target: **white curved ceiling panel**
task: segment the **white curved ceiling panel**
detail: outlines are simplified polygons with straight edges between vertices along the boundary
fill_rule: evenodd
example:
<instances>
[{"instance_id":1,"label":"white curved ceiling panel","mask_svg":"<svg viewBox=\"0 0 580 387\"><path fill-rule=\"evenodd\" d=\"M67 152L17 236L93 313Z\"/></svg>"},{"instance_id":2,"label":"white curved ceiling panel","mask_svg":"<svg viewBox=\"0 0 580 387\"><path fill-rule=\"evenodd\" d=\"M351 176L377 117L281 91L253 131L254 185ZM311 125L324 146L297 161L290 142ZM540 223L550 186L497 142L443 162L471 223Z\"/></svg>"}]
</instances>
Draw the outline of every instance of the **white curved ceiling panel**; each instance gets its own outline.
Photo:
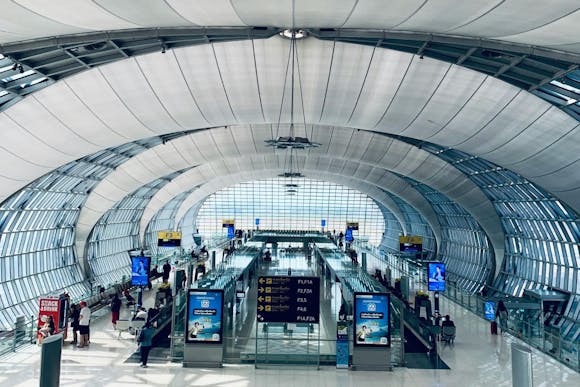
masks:
<instances>
[{"instance_id":1,"label":"white curved ceiling panel","mask_svg":"<svg viewBox=\"0 0 580 387\"><path fill-rule=\"evenodd\" d=\"M264 26L292 26L292 16L291 12L293 0L279 0L275 1L267 0L253 0L249 1L243 0L232 0L231 3L240 19L247 25ZM264 24L266 20L268 24Z\"/></svg>"},{"instance_id":2,"label":"white curved ceiling panel","mask_svg":"<svg viewBox=\"0 0 580 387\"><path fill-rule=\"evenodd\" d=\"M278 122L283 94L285 99L282 111L282 122L289 121L290 108L289 97L291 81L290 78L286 79L285 87L283 89L282 85L287 73L286 69L288 65L289 48L289 44L271 44L269 39L260 39L253 41L253 48L255 52L257 79L259 85L261 96L261 103L266 122ZM298 111L302 111L301 107L295 105ZM317 71L320 69L314 68L307 71ZM277 37L273 39L283 39ZM325 64L323 67L328 68Z\"/></svg>"},{"instance_id":3,"label":"white curved ceiling panel","mask_svg":"<svg viewBox=\"0 0 580 387\"><path fill-rule=\"evenodd\" d=\"M483 129L473 135L461 144L464 147L469 149L475 154L482 155L492 151L513 138L532 125L551 108L533 95L526 93L519 93L490 121L485 125ZM547 115L552 118L552 113Z\"/></svg>"},{"instance_id":4,"label":"white curved ceiling panel","mask_svg":"<svg viewBox=\"0 0 580 387\"><path fill-rule=\"evenodd\" d=\"M527 32L518 33L508 36L503 36L502 39L519 43L531 43L542 46L559 46L567 44L574 44L578 43L580 39L577 32L580 24L580 10L578 10L578 2L571 0L574 4L571 6L576 7L576 11L545 25L538 24L536 28L531 29Z\"/></svg>"},{"instance_id":5,"label":"white curved ceiling panel","mask_svg":"<svg viewBox=\"0 0 580 387\"><path fill-rule=\"evenodd\" d=\"M76 97L92 113L87 115L83 115L87 110L75 110L75 104L64 103L64 108L68 111L60 112L61 116L68 115L75 117L80 114L94 126L104 125L119 135L126 137L126 141L130 141L134 139L152 136L156 134L154 130L144 125L139 118L134 115L124 103L118 94L116 94L111 85L100 70L97 69L93 71L87 71L62 81L69 87ZM34 94L40 101L46 93L53 93L58 90L48 87ZM126 61L116 63L118 68L124 66Z\"/></svg>"},{"instance_id":6,"label":"white curved ceiling panel","mask_svg":"<svg viewBox=\"0 0 580 387\"><path fill-rule=\"evenodd\" d=\"M315 24L321 27L342 26L348 18L354 7L358 2L358 0L344 0L340 1L328 0L318 0L314 2L310 0L295 0L295 7L296 12L295 21L295 27L306 26ZM289 12L291 9L286 8ZM283 7L281 10L284 11Z\"/></svg>"},{"instance_id":7,"label":"white curved ceiling panel","mask_svg":"<svg viewBox=\"0 0 580 387\"><path fill-rule=\"evenodd\" d=\"M108 81L116 94L129 111L139 119L145 126L158 133L164 133L189 129L182 126L171 116L170 116L141 70L139 64L135 58L130 58L121 62L122 66L104 66L99 69Z\"/></svg>"},{"instance_id":8,"label":"white curved ceiling panel","mask_svg":"<svg viewBox=\"0 0 580 387\"><path fill-rule=\"evenodd\" d=\"M145 77L155 96L164 111L164 116L169 116L179 127L186 128L195 128L209 125L198 108L192 92L188 87L184 87L184 79L180 65L176 58L175 50L170 50L164 54L152 55L143 60L139 57L135 58L138 67Z\"/></svg>"},{"instance_id":9,"label":"white curved ceiling panel","mask_svg":"<svg viewBox=\"0 0 580 387\"><path fill-rule=\"evenodd\" d=\"M387 2L380 0L369 0L358 2L349 19L344 25L345 28L359 28L363 25L373 29L388 29L393 28L399 25L416 13L424 4L426 0L395 0Z\"/></svg>"},{"instance_id":10,"label":"white curved ceiling panel","mask_svg":"<svg viewBox=\"0 0 580 387\"><path fill-rule=\"evenodd\" d=\"M348 159L363 159L369 147L375 136L374 134L364 131L356 130L358 131L352 131L349 140L344 156Z\"/></svg>"},{"instance_id":11,"label":"white curved ceiling panel","mask_svg":"<svg viewBox=\"0 0 580 387\"><path fill-rule=\"evenodd\" d=\"M569 45L570 50L578 52L574 45L578 43L577 34L571 33L579 23L578 4L576 0L560 0L556 2L548 2L541 0L487 0L472 2L461 0L394 0L387 2L380 0L300 0L295 3L295 26L305 28L348 28L411 31L487 37L532 45L559 46ZM164 2L149 0L127 0L123 1L103 0L72 0L52 1L16 0L3 4L3 11L0 17L0 42L7 42L91 31L180 26L232 27L255 26L292 27L292 5L291 1L241 0L233 1L223 0L207 1L171 0Z\"/></svg>"},{"instance_id":12,"label":"white curved ceiling panel","mask_svg":"<svg viewBox=\"0 0 580 387\"><path fill-rule=\"evenodd\" d=\"M498 115L501 111L521 90L513 86L506 83L500 82L493 78L489 77L470 99L457 115L439 131L433 135L426 136L425 139L442 145L453 146L461 144L487 125L493 119Z\"/></svg>"},{"instance_id":13,"label":"white curved ceiling panel","mask_svg":"<svg viewBox=\"0 0 580 387\"><path fill-rule=\"evenodd\" d=\"M96 3L111 13L120 17L128 22L141 26L150 26L154 25L161 26L191 26L191 23L187 21L164 2L157 0L125 0L121 1L115 0L95 0Z\"/></svg>"},{"instance_id":14,"label":"white curved ceiling panel","mask_svg":"<svg viewBox=\"0 0 580 387\"><path fill-rule=\"evenodd\" d=\"M197 46L192 50L191 48L175 49L175 54L185 81L182 85L189 88L197 101L199 108L206 119L213 126L222 124L235 122L220 76L212 48L212 45ZM250 69L238 68L236 70L246 74L250 72Z\"/></svg>"},{"instance_id":15,"label":"white curved ceiling panel","mask_svg":"<svg viewBox=\"0 0 580 387\"><path fill-rule=\"evenodd\" d=\"M166 0L167 4L182 16L192 23L201 26L243 26L244 24L232 7L231 1L227 0L213 0L209 2L204 1L178 0Z\"/></svg>"},{"instance_id":16,"label":"white curved ceiling panel","mask_svg":"<svg viewBox=\"0 0 580 387\"><path fill-rule=\"evenodd\" d=\"M529 167L530 171L525 171L532 180L541 180L545 175L549 175L562 169L566 169L578 159L580 155L570 155L568 149L573 148L580 149L580 125L574 128L557 140L552 143L547 144L540 152L520 162L510 165L510 168L517 170L522 170ZM572 169L572 175L567 176L566 183L574 183L579 179L576 178L577 170ZM545 186L545 182L539 185Z\"/></svg>"},{"instance_id":17,"label":"white curved ceiling panel","mask_svg":"<svg viewBox=\"0 0 580 387\"><path fill-rule=\"evenodd\" d=\"M325 93L327 97L324 100L323 109L320 116L320 121L337 125L345 125L349 120L352 110L355 105L359 91L362 88L368 66L372 57L372 51L364 46L359 46L352 51L345 45L339 44L334 48L328 83Z\"/></svg>"},{"instance_id":18,"label":"white curved ceiling panel","mask_svg":"<svg viewBox=\"0 0 580 387\"><path fill-rule=\"evenodd\" d=\"M322 44L315 44L312 38L297 42L297 50L300 69L300 78L295 80L296 90L298 91L299 79L301 82L302 89L301 93L295 93L295 111L296 113L295 122L302 122L305 115L307 122L314 123L320 122L328 86L329 76L331 68L334 64L332 61L333 46L339 46L340 44L333 45L332 42L326 41ZM289 43L281 40L281 44L289 47ZM285 98L290 97L288 88ZM284 106L289 107L288 98ZM291 84L288 78L288 86Z\"/></svg>"},{"instance_id":19,"label":"white curved ceiling panel","mask_svg":"<svg viewBox=\"0 0 580 387\"><path fill-rule=\"evenodd\" d=\"M426 1L408 20L397 26L397 29L424 31L430 31L445 32L456 28L484 14L494 7L502 2L501 0L491 0L469 1L459 2L455 0L438 0L436 1ZM439 17L442 15L446 15L446 17Z\"/></svg>"},{"instance_id":20,"label":"white curved ceiling panel","mask_svg":"<svg viewBox=\"0 0 580 387\"><path fill-rule=\"evenodd\" d=\"M373 58L367 74L365 83L354 110L351 109L352 118L346 123L352 127L371 127L377 123L385 112L386 107L390 104L396 93L414 56L397 51L387 50L375 50Z\"/></svg>"},{"instance_id":21,"label":"white curved ceiling panel","mask_svg":"<svg viewBox=\"0 0 580 387\"><path fill-rule=\"evenodd\" d=\"M54 117L52 121L43 121L46 126L50 128L50 132L55 134L59 126L67 129L69 135L65 136L67 141L74 140L76 136L78 143L78 149L88 149L87 146L92 146L97 150L121 143L126 142L127 137L115 131L96 118L90 109L78 98L73 90L64 82L59 82L54 85L49 92L37 96L35 95L28 97L35 99L50 116ZM41 109L36 114L41 115Z\"/></svg>"},{"instance_id":22,"label":"white curved ceiling panel","mask_svg":"<svg viewBox=\"0 0 580 387\"><path fill-rule=\"evenodd\" d=\"M399 133L408 137L426 137L433 134L442 128L457 115L487 78L484 74L468 70L459 66L453 65L450 69L441 83L420 112L407 127L403 128Z\"/></svg>"},{"instance_id":23,"label":"white curved ceiling panel","mask_svg":"<svg viewBox=\"0 0 580 387\"><path fill-rule=\"evenodd\" d=\"M19 124L18 121L14 120L6 113L0 114L1 139L0 146L4 150L0 153L0 157L5 157L13 162L7 163L0 163L3 167L0 176L18 176L18 180L28 179L35 174L34 169L39 167L39 175L47 171L47 169L54 169L64 162L69 156L63 152L54 149L35 134L31 132ZM2 187L1 192L6 192L8 197L11 192ZM24 177L21 172L26 172ZM50 158L45 157L50 154Z\"/></svg>"},{"instance_id":24,"label":"white curved ceiling panel","mask_svg":"<svg viewBox=\"0 0 580 387\"><path fill-rule=\"evenodd\" d=\"M40 14L36 13L14 1L10 1L2 3L2 12L0 18L0 36L3 42L24 40L37 37L77 33L87 31L83 28L78 28L52 20Z\"/></svg>"},{"instance_id":25,"label":"white curved ceiling panel","mask_svg":"<svg viewBox=\"0 0 580 387\"><path fill-rule=\"evenodd\" d=\"M420 112L429 99L439 86L442 80L450 69L452 65L442 65L442 62L427 58L421 59L415 55L412 61L408 68L402 81L392 101L386 107L386 112L380 121L376 122L375 127L390 132L398 132L407 127Z\"/></svg>"},{"instance_id":26,"label":"white curved ceiling panel","mask_svg":"<svg viewBox=\"0 0 580 387\"><path fill-rule=\"evenodd\" d=\"M256 114L262 111L262 107L260 103L260 92L256 75L256 67L254 63L254 51L252 47L252 41L248 40L239 42L229 42L213 45L218 66L227 95L228 101L231 106L237 120L237 122L251 122L256 120ZM247 70L245 71L238 71L239 67Z\"/></svg>"},{"instance_id":27,"label":"white curved ceiling panel","mask_svg":"<svg viewBox=\"0 0 580 387\"><path fill-rule=\"evenodd\" d=\"M52 1L24 0L15 0L21 5L27 8L33 13L41 15L49 19L60 23L64 25L68 25L83 29L104 30L125 29L141 27L140 26L129 22L111 13L97 4L91 1L66 0Z\"/></svg>"},{"instance_id":28,"label":"white curved ceiling panel","mask_svg":"<svg viewBox=\"0 0 580 387\"><path fill-rule=\"evenodd\" d=\"M528 158L540 152L548 146L556 141L576 127L577 123L569 121L567 115L558 108L552 107L549 114L543 114L529 126L519 133L514 131L511 138L507 138L500 142L496 142L496 148L489 152L482 157L498 160L501 165L508 167L515 163ZM563 165L557 154L551 154L542 161L546 168L556 167ZM519 149L521 143L526 143L526 150Z\"/></svg>"},{"instance_id":29,"label":"white curved ceiling panel","mask_svg":"<svg viewBox=\"0 0 580 387\"><path fill-rule=\"evenodd\" d=\"M76 131L76 128L72 128L65 125L62 119L44 106L43 105L43 99L37 99L36 96L30 96L27 100L27 104L17 104L8 111L6 113L18 126L28 131L41 141L46 144L51 148L67 155L74 159L78 158L85 153L93 153L103 148L103 146L96 143L90 137L90 133L81 133ZM90 132L95 136L102 136L89 128Z\"/></svg>"},{"instance_id":30,"label":"white curved ceiling panel","mask_svg":"<svg viewBox=\"0 0 580 387\"><path fill-rule=\"evenodd\" d=\"M574 0L566 0L558 1L557 7L551 6L543 0L511 0L498 2L498 5L485 14L473 19L462 27L447 31L456 34L474 35L508 39L505 38L511 35L522 32L533 30L541 26L553 23L557 23L560 18L564 17L578 8L578 2ZM559 39L565 39L563 36Z\"/></svg>"}]
</instances>

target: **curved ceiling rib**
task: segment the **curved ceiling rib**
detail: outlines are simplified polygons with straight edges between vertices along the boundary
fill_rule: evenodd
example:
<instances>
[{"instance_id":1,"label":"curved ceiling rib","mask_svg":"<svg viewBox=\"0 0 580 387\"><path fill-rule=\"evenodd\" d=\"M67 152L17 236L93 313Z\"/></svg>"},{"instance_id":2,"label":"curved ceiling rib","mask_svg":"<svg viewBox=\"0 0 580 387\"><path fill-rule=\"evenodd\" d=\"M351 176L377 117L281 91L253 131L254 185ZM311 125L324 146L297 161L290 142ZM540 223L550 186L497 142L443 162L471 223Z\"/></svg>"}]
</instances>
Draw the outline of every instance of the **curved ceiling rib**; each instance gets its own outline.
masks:
<instances>
[{"instance_id":1,"label":"curved ceiling rib","mask_svg":"<svg viewBox=\"0 0 580 387\"><path fill-rule=\"evenodd\" d=\"M97 147L111 147L135 139L170 132L247 122L254 123L277 123L284 85L284 73L288 43L280 37L251 42L243 41L179 48L165 54L150 54L117 62L75 75L36 93L0 114L0 129L3 135L0 169L0 198L5 198L47 171L92 152ZM305 106L304 119L308 123L353 127L426 140L486 158L499 165L509 164L513 170L562 198L576 210L580 209L580 196L569 194L580 187L580 168L568 168L569 179L559 179L562 166L573 165L579 158L575 144L578 122L535 96L498 80L464 68L428 58L421 60L411 54L356 45L306 39L297 43L301 68L302 90L299 106ZM329 140L309 129L306 135L323 144ZM269 130L254 141L259 144L273 136ZM284 108L280 117L283 123L289 121L289 108ZM222 146L213 142L212 148ZM529 176L539 170L541 174Z\"/></svg>"},{"instance_id":2,"label":"curved ceiling rib","mask_svg":"<svg viewBox=\"0 0 580 387\"><path fill-rule=\"evenodd\" d=\"M322 180L329 179L338 184L342 184L358 190L368 195L378 202L382 203L397 219L405 232L406 228L404 218L399 207L381 190L377 188L376 183L365 179L371 169L361 174L357 172L362 166L353 162L348 161L344 163L343 175L329 170L309 169L302 171L310 178ZM182 174L164 187L151 199L150 203L144 211L140 224L141 240L149 223L156 213L160 210L176 196L191 189L193 185L201 188L215 178L210 172L216 168L212 162ZM403 179L399 179L388 171L381 171L392 180L399 180L389 185L388 189L394 194L402 197L422 215L429 223L438 241L440 233L437 218L435 213L427 201L407 184ZM243 166L250 165L255 173L250 176L243 167L238 171L218 176L223 181L236 182L241 182L237 175L262 179L277 176L283 167L283 160L269 157L267 160L261 156L239 157L237 165ZM194 191L184 200L184 204L193 194ZM345 172L349 170L353 171L351 175ZM196 205L190 202L186 206Z\"/></svg>"},{"instance_id":3,"label":"curved ceiling rib","mask_svg":"<svg viewBox=\"0 0 580 387\"><path fill-rule=\"evenodd\" d=\"M320 147L310 151L308 156L297 156L302 168L335 171L349 176L353 170L343 171L346 161L364 165L381 167L368 171L366 178L370 181L382 182L387 187L393 183L383 171L388 170L411 177L440 191L460 204L478 220L488 235L498 257L503 257L503 233L496 213L484 194L465 176L453 167L430 153L403 142L391 139L381 135L353 129L315 126L316 140L324 144ZM118 168L95 188L87 200L79 217L76 238L79 256L83 255L82 247L89 232L105 210L144 183L173 171L193 165L199 165L212 162L213 169L204 172L214 177L240 168L240 157L254 154L277 165L282 161L269 149L254 139L266 138L270 129L268 125L230 127L192 133L140 154ZM249 170L257 167L248 165Z\"/></svg>"}]
</instances>

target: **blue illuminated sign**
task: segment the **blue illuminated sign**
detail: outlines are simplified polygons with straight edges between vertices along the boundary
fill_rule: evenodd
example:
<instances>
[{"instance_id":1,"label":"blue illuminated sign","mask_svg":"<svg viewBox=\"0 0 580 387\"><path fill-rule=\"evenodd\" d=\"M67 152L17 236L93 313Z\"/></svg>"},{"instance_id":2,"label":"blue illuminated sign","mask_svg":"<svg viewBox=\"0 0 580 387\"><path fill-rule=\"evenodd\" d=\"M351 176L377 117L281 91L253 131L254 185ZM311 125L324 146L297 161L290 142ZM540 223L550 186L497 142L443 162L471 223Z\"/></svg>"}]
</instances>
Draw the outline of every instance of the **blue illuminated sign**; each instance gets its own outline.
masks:
<instances>
[{"instance_id":1,"label":"blue illuminated sign","mask_svg":"<svg viewBox=\"0 0 580 387\"><path fill-rule=\"evenodd\" d=\"M496 303L493 301L486 301L485 304L485 317L486 319L491 321L495 320L496 308Z\"/></svg>"},{"instance_id":2,"label":"blue illuminated sign","mask_svg":"<svg viewBox=\"0 0 580 387\"><path fill-rule=\"evenodd\" d=\"M428 262L428 291L445 291L445 264L440 262Z\"/></svg>"},{"instance_id":3,"label":"blue illuminated sign","mask_svg":"<svg viewBox=\"0 0 580 387\"><path fill-rule=\"evenodd\" d=\"M260 223L260 219L259 218L255 218L255 224L257 227Z\"/></svg>"},{"instance_id":4,"label":"blue illuminated sign","mask_svg":"<svg viewBox=\"0 0 580 387\"><path fill-rule=\"evenodd\" d=\"M137 257L131 257L132 261L132 267L131 284L134 286L147 286L149 282L150 261L150 257L139 256Z\"/></svg>"},{"instance_id":5,"label":"blue illuminated sign","mask_svg":"<svg viewBox=\"0 0 580 387\"><path fill-rule=\"evenodd\" d=\"M326 225L326 221L327 220L323 219L321 221L321 227L325 227Z\"/></svg>"}]
</instances>

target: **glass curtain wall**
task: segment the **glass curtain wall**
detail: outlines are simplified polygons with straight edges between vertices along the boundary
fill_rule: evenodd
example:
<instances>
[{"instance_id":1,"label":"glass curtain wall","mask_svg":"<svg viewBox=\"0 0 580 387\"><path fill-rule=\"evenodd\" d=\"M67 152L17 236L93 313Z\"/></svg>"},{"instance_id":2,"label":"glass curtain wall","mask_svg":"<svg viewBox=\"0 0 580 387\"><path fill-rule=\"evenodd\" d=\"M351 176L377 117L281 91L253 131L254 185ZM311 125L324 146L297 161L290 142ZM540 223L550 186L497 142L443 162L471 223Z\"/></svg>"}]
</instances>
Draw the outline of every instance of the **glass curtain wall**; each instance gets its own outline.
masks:
<instances>
[{"instance_id":1,"label":"glass curtain wall","mask_svg":"<svg viewBox=\"0 0 580 387\"><path fill-rule=\"evenodd\" d=\"M129 278L131 272L129 251L142 248L139 239L140 220L144 210L151 198L165 185L182 172L180 171L156 180L140 188L123 199L103 215L89 236L89 240L87 248L87 257L91 272L93 284L102 285L106 287Z\"/></svg>"},{"instance_id":2,"label":"glass curtain wall","mask_svg":"<svg viewBox=\"0 0 580 387\"><path fill-rule=\"evenodd\" d=\"M103 179L115 168L137 154L162 142L160 136L104 150L65 165L40 178L5 201L0 206L0 329L8 329L13 326L15 318L20 315L29 316L37 314L39 297L67 290L73 299L78 299L88 294L89 288L84 279L74 252L74 239L75 227L81 207L85 201L91 189Z\"/></svg>"},{"instance_id":3,"label":"glass curtain wall","mask_svg":"<svg viewBox=\"0 0 580 387\"><path fill-rule=\"evenodd\" d=\"M180 194L167 203L151 220L147 227L145 235L145 247L155 256L162 255L166 252L172 251L175 249L171 247L157 247L158 240L157 235L157 231L176 230L176 226L175 215L180 206L183 202L193 191L193 189L184 192Z\"/></svg>"},{"instance_id":4,"label":"glass curtain wall","mask_svg":"<svg viewBox=\"0 0 580 387\"><path fill-rule=\"evenodd\" d=\"M376 246L380 244L385 226L382 212L373 200L360 192L350 188L332 183L303 178L291 180L299 187L288 187L290 179L276 178L241 183L217 192L206 199L199 212L196 220L200 233L206 236L226 233L222 227L222 219L234 219L237 229L256 229L255 221L259 219L259 229L294 230L321 230L321 221L326 220L325 230L340 232L345 232L346 222L359 222L358 236L368 238L370 243Z\"/></svg>"},{"instance_id":5,"label":"glass curtain wall","mask_svg":"<svg viewBox=\"0 0 580 387\"><path fill-rule=\"evenodd\" d=\"M480 291L488 282L491 271L493 254L487 236L477 221L464 209L441 193L425 185L408 178L404 178L430 202L438 216L441 229L441 245L438 249L438 254L441 260L445 262L449 279L454 281L462 288L472 292Z\"/></svg>"}]
</instances>

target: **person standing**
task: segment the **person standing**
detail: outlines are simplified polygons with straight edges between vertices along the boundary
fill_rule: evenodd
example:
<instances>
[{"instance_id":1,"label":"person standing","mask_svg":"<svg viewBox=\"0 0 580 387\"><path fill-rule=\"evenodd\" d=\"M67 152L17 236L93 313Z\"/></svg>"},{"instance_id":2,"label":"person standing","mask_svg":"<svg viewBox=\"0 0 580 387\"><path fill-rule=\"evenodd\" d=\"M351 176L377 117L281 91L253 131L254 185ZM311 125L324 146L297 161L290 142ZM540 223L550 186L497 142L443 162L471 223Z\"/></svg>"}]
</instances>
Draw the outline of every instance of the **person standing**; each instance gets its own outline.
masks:
<instances>
[{"instance_id":1,"label":"person standing","mask_svg":"<svg viewBox=\"0 0 580 387\"><path fill-rule=\"evenodd\" d=\"M81 301L80 304L81 308L80 313L79 323L80 339L78 346L80 348L84 347L89 345L89 328L91 313L90 309L85 301Z\"/></svg>"},{"instance_id":2,"label":"person standing","mask_svg":"<svg viewBox=\"0 0 580 387\"><path fill-rule=\"evenodd\" d=\"M170 275L171 269L171 263L170 265L169 261L166 261L162 268L163 269L162 280L168 280Z\"/></svg>"},{"instance_id":3,"label":"person standing","mask_svg":"<svg viewBox=\"0 0 580 387\"><path fill-rule=\"evenodd\" d=\"M73 339L71 343L71 344L76 345L77 345L78 341L79 331L79 326L80 310L78 305L73 303L70 307L70 313L69 317L71 321L71 326L73 333Z\"/></svg>"},{"instance_id":4,"label":"person standing","mask_svg":"<svg viewBox=\"0 0 580 387\"><path fill-rule=\"evenodd\" d=\"M119 319L120 315L120 311L122 303L118 295L119 294L115 294L111 302L112 322L113 327L116 331L116 323Z\"/></svg>"},{"instance_id":5,"label":"person standing","mask_svg":"<svg viewBox=\"0 0 580 387\"><path fill-rule=\"evenodd\" d=\"M147 368L147 364L150 350L151 350L153 337L155 331L149 322L147 322L142 329L138 339L140 346L141 362L140 367Z\"/></svg>"},{"instance_id":6,"label":"person standing","mask_svg":"<svg viewBox=\"0 0 580 387\"><path fill-rule=\"evenodd\" d=\"M503 301L499 301L497 305L496 314L496 320L498 320L500 328L502 334L507 331L508 317L508 310Z\"/></svg>"}]
</instances>

